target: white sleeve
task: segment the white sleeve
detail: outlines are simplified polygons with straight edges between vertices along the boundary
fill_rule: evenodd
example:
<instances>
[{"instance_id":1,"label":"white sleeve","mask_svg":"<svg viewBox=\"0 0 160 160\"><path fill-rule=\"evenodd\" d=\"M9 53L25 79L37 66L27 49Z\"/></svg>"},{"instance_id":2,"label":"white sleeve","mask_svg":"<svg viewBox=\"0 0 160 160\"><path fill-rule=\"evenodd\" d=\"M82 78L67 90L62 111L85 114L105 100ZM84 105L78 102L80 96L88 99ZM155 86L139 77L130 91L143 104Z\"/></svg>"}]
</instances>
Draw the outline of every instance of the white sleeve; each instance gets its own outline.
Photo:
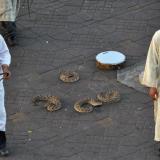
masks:
<instances>
[{"instance_id":1,"label":"white sleeve","mask_svg":"<svg viewBox=\"0 0 160 160\"><path fill-rule=\"evenodd\" d=\"M8 48L2 36L0 34L0 63L1 65L4 64L10 65L11 61L11 56Z\"/></svg>"},{"instance_id":2,"label":"white sleeve","mask_svg":"<svg viewBox=\"0 0 160 160\"><path fill-rule=\"evenodd\" d=\"M142 84L149 87L157 87L157 83L159 74L159 46L158 40L160 35L159 32L156 32L153 37L149 48L146 62Z\"/></svg>"}]
</instances>

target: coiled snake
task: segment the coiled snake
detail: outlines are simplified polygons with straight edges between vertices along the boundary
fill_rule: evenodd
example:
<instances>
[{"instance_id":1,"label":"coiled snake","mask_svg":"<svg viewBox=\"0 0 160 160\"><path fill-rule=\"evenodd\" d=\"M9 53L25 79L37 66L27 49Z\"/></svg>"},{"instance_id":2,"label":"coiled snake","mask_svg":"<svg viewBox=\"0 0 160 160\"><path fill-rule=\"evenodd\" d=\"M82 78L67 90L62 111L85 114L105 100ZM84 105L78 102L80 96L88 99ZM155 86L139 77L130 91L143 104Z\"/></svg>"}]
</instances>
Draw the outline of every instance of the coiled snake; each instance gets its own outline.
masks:
<instances>
[{"instance_id":1,"label":"coiled snake","mask_svg":"<svg viewBox=\"0 0 160 160\"><path fill-rule=\"evenodd\" d=\"M59 78L61 78L59 79L66 83L70 83L78 81L80 78L78 73L73 71L61 71L60 74Z\"/></svg>"},{"instance_id":2,"label":"coiled snake","mask_svg":"<svg viewBox=\"0 0 160 160\"><path fill-rule=\"evenodd\" d=\"M102 102L97 99L87 98L85 99L84 99L77 101L74 105L74 109L78 112L82 112L80 113L87 112L92 112L94 108L93 109L93 105L94 107L103 105L102 104Z\"/></svg>"},{"instance_id":3,"label":"coiled snake","mask_svg":"<svg viewBox=\"0 0 160 160\"><path fill-rule=\"evenodd\" d=\"M95 99L93 98L87 98L80 100L77 101L74 105L74 109L78 112L85 113L83 112L89 113L87 112L92 112L94 109L94 107L102 106L104 102L105 103L115 103L119 101L120 101L120 93L116 90L112 90L110 91L102 92L98 93ZM36 106L38 104L36 103L43 101L41 102L46 102L44 106L47 110L51 112L56 111L62 108L62 106L59 97L55 96L37 96L33 98L33 102ZM79 80L79 74L75 72L71 71L62 71L60 74L59 78L64 82L69 83L75 82Z\"/></svg>"},{"instance_id":4,"label":"coiled snake","mask_svg":"<svg viewBox=\"0 0 160 160\"><path fill-rule=\"evenodd\" d=\"M78 112L92 112L94 108L95 107L100 106L104 103L115 103L120 101L120 94L117 90L113 90L111 91L98 93L97 96L97 98L95 99L90 98L86 99L81 99L83 100L77 101L74 105L74 109Z\"/></svg>"},{"instance_id":5,"label":"coiled snake","mask_svg":"<svg viewBox=\"0 0 160 160\"><path fill-rule=\"evenodd\" d=\"M46 111L52 112L56 111L62 108L62 107L59 97L55 96L38 96L34 97L32 101L34 104L35 105L36 105L40 102L45 102L45 103L44 107L48 110Z\"/></svg>"},{"instance_id":6,"label":"coiled snake","mask_svg":"<svg viewBox=\"0 0 160 160\"><path fill-rule=\"evenodd\" d=\"M97 95L97 99L104 103L114 103L120 101L120 94L117 90L113 90L111 91L106 92L102 92L98 94Z\"/></svg>"}]
</instances>

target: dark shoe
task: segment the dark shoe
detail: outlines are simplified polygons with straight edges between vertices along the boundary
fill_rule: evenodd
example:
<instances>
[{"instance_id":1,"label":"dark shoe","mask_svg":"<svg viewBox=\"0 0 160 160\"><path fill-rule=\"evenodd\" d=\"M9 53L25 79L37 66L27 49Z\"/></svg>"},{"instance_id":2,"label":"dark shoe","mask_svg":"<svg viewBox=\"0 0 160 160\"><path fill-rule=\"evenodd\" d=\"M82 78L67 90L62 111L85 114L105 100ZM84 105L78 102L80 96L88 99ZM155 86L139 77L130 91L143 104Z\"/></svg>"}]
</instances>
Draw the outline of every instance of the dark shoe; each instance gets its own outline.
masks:
<instances>
[{"instance_id":1,"label":"dark shoe","mask_svg":"<svg viewBox=\"0 0 160 160\"><path fill-rule=\"evenodd\" d=\"M6 148L6 136L4 131L0 131L0 156L8 156L9 153L7 149Z\"/></svg>"},{"instance_id":2,"label":"dark shoe","mask_svg":"<svg viewBox=\"0 0 160 160\"><path fill-rule=\"evenodd\" d=\"M5 146L4 148L0 149L0 156L4 157L9 155L9 152Z\"/></svg>"},{"instance_id":3,"label":"dark shoe","mask_svg":"<svg viewBox=\"0 0 160 160\"><path fill-rule=\"evenodd\" d=\"M12 47L17 45L18 44L16 38L8 37L6 41L9 46Z\"/></svg>"}]
</instances>

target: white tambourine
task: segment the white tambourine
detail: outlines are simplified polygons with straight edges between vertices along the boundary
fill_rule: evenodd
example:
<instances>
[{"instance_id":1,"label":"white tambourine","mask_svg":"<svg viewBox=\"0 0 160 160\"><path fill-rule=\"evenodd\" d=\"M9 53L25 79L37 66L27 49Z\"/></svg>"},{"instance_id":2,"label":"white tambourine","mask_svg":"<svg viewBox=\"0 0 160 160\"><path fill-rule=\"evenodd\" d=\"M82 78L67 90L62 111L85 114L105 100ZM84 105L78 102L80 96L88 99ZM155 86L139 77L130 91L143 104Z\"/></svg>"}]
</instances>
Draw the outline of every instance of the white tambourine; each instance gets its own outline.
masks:
<instances>
[{"instance_id":1,"label":"white tambourine","mask_svg":"<svg viewBox=\"0 0 160 160\"><path fill-rule=\"evenodd\" d=\"M126 60L126 56L123 54L119 52L115 51L107 51L99 53L96 57L96 66L100 69L106 70L109 69L120 69Z\"/></svg>"}]
</instances>

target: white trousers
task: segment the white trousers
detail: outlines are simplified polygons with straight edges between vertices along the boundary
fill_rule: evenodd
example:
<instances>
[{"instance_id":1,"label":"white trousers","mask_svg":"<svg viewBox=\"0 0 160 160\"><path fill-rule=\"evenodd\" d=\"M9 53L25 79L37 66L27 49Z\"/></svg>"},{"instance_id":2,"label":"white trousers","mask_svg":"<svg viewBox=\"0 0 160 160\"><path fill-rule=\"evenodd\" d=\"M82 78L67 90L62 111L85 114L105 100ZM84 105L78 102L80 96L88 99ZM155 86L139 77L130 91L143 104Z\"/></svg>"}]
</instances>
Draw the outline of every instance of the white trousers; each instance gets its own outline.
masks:
<instances>
[{"instance_id":1,"label":"white trousers","mask_svg":"<svg viewBox=\"0 0 160 160\"><path fill-rule=\"evenodd\" d=\"M4 82L0 81L0 131L5 131L6 129L6 112L4 102L4 88L3 83Z\"/></svg>"}]
</instances>

